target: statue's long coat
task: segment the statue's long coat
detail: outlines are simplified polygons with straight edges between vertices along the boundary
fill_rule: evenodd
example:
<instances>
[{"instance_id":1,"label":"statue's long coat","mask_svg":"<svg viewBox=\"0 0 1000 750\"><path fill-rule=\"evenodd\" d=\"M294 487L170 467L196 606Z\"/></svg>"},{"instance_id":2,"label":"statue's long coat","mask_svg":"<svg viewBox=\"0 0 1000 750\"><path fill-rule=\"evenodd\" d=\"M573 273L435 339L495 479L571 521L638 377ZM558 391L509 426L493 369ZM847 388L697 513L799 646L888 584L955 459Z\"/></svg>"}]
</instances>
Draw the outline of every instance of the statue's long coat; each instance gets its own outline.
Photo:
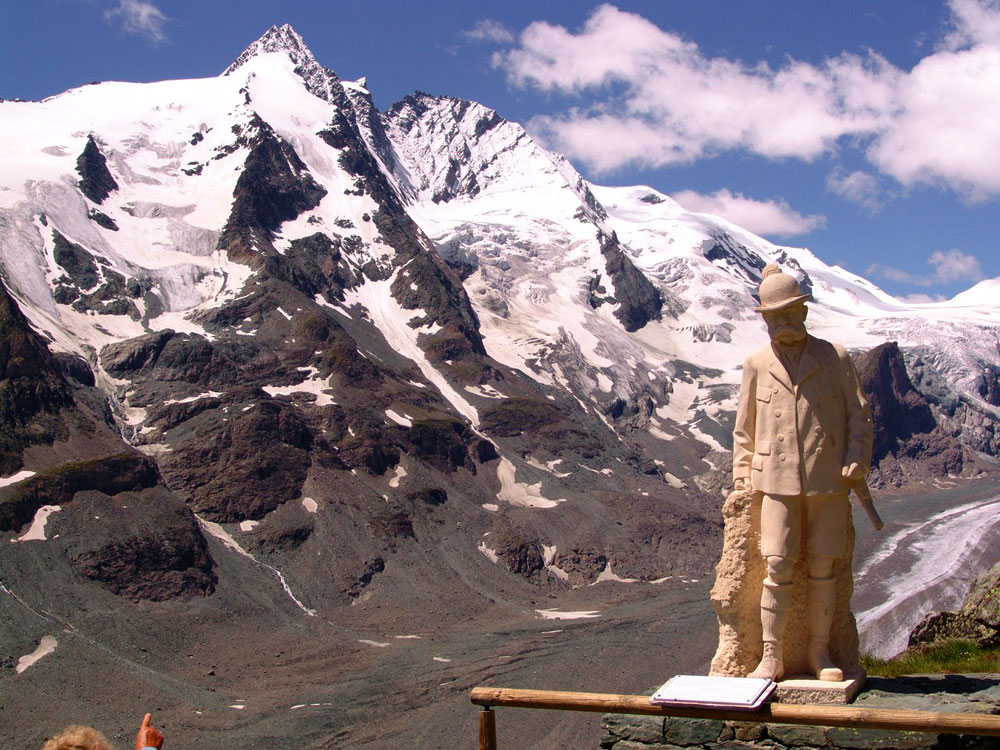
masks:
<instances>
[{"instance_id":1,"label":"statue's long coat","mask_svg":"<svg viewBox=\"0 0 1000 750\"><path fill-rule=\"evenodd\" d=\"M770 343L751 355L744 362L743 379L734 431L733 480L747 479L754 490L771 495L820 495L848 491L851 487L842 474L842 468L856 462L866 475L869 469L872 445L872 425L869 406L862 392L855 369L843 347L808 335L794 385Z\"/></svg>"}]
</instances>

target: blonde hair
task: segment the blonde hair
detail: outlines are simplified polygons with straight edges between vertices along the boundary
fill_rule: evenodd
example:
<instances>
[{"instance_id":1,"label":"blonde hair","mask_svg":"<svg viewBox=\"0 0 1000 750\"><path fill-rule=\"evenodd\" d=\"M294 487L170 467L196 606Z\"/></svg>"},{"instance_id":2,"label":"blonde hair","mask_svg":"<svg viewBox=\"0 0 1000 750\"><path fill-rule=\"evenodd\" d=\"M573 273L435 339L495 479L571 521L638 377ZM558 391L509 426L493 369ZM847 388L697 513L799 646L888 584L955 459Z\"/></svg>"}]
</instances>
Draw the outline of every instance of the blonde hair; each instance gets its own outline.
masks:
<instances>
[{"instance_id":1,"label":"blonde hair","mask_svg":"<svg viewBox=\"0 0 1000 750\"><path fill-rule=\"evenodd\" d=\"M101 733L92 727L75 725L68 727L47 742L41 750L114 750Z\"/></svg>"}]
</instances>

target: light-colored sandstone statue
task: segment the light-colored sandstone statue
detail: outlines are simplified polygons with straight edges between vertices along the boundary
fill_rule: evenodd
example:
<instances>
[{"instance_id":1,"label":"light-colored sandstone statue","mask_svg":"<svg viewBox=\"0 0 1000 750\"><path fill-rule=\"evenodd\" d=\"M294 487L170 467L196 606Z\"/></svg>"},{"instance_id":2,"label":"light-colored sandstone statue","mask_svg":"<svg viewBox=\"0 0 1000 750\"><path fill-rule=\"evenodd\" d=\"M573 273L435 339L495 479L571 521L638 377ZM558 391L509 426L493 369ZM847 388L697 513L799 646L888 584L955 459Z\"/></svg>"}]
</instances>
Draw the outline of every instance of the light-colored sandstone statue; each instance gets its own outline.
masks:
<instances>
[{"instance_id":1,"label":"light-colored sandstone statue","mask_svg":"<svg viewBox=\"0 0 1000 750\"><path fill-rule=\"evenodd\" d=\"M839 590L833 567L854 549L848 492L870 469L872 430L870 411L849 358L842 347L808 335L805 324L809 294L803 294L798 282L775 265L765 267L759 290L761 313L772 341L746 359L734 432L733 474L735 490L751 491L759 503L759 542L765 576L760 597L761 658L749 676L780 679L786 670L783 649L786 626L794 610L793 571L798 560L805 559L805 660L808 670L821 680L843 681L845 672L830 657L829 641Z\"/></svg>"}]
</instances>

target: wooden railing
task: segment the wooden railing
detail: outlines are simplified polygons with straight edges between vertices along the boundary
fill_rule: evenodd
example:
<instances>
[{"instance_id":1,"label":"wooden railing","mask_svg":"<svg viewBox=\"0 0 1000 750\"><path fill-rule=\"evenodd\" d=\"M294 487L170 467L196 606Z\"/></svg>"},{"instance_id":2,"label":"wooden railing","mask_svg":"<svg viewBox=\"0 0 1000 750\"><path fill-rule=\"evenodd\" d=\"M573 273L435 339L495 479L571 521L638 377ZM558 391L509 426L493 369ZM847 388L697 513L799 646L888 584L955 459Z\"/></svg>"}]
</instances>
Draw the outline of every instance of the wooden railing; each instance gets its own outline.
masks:
<instances>
[{"instance_id":1,"label":"wooden railing","mask_svg":"<svg viewBox=\"0 0 1000 750\"><path fill-rule=\"evenodd\" d=\"M695 718L767 723L802 724L820 726L912 731L935 733L1000 736L1000 715L940 712L898 709L864 708L846 705L802 705L770 703L755 711L652 705L647 696L624 695L480 687L471 691L471 702L482 707L479 718L479 750L497 750L496 721L494 707L506 707Z\"/></svg>"}]
</instances>

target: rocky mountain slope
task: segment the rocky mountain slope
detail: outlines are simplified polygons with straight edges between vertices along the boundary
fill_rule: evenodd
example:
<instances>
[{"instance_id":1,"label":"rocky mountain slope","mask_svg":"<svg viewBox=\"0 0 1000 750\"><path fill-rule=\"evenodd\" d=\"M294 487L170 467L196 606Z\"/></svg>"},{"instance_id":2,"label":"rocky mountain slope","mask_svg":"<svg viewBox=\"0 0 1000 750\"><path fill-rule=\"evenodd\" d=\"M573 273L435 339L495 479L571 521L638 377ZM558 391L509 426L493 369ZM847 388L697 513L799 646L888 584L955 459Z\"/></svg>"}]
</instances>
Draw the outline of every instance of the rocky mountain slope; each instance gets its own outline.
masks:
<instances>
[{"instance_id":1,"label":"rocky mountain slope","mask_svg":"<svg viewBox=\"0 0 1000 750\"><path fill-rule=\"evenodd\" d=\"M907 305L801 249L777 247L717 218L692 214L652 189L590 185L563 159L540 148L521 127L478 103L417 93L379 113L364 82L342 82L288 26L269 30L217 78L144 84L98 83L39 102L0 102L0 138L9 146L0 188L0 527L11 543L0 545L4 691L23 725L17 740L31 746L44 730L25 685L44 696L65 668L77 677L89 658L108 672L107 718L131 690L168 702L174 717L206 701L222 656L241 667L229 676L255 696L262 655L238 650L255 638L304 660L312 637L343 676L397 638L507 620L542 628L558 603L676 600L712 568L720 545L720 491L727 483L731 425L743 356L766 340L752 298L764 264L778 260L813 290L812 329L862 353L893 341L870 356L870 387L881 410L881 482L900 485L909 461L937 480L982 470L976 454L996 455L998 328L989 282L939 305ZM308 724L318 747L344 731L360 743L359 715L338 714L334 725ZM46 637L58 642L53 659L23 661ZM289 727L288 746L303 746Z\"/></svg>"},{"instance_id":2,"label":"rocky mountain slope","mask_svg":"<svg viewBox=\"0 0 1000 750\"><path fill-rule=\"evenodd\" d=\"M911 633L909 640L910 648L951 638L970 640L985 648L994 648L1000 645L1000 562L976 580L965 598L959 611L938 611L928 614Z\"/></svg>"}]
</instances>

